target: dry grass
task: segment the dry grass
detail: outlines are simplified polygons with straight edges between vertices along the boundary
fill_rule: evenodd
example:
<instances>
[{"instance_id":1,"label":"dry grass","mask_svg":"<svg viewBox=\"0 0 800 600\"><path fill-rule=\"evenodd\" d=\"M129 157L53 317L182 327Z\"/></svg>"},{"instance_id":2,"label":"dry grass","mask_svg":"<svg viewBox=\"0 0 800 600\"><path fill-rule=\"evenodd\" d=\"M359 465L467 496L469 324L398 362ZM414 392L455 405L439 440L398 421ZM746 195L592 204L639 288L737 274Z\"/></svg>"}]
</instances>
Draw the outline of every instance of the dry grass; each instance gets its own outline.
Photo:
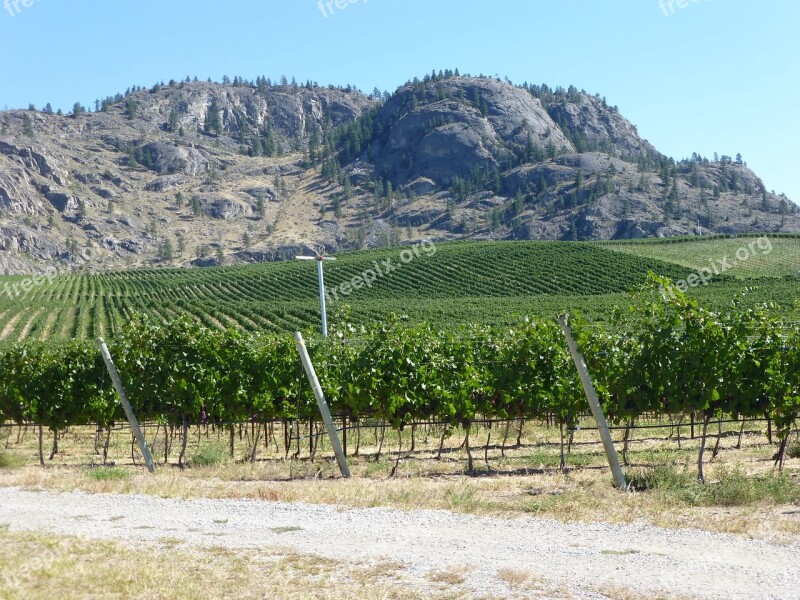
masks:
<instances>
[{"instance_id":1,"label":"dry grass","mask_svg":"<svg viewBox=\"0 0 800 600\"><path fill-rule=\"evenodd\" d=\"M514 589L527 588L529 583L536 580L536 576L529 570L521 569L505 568L498 570L498 577L506 583L510 587Z\"/></svg>"},{"instance_id":2,"label":"dry grass","mask_svg":"<svg viewBox=\"0 0 800 600\"><path fill-rule=\"evenodd\" d=\"M428 574L428 578L431 582L439 584L444 584L448 586L456 586L464 584L466 582L470 567L465 565L459 566L451 566L446 569L432 572Z\"/></svg>"},{"instance_id":3,"label":"dry grass","mask_svg":"<svg viewBox=\"0 0 800 600\"><path fill-rule=\"evenodd\" d=\"M597 591L611 600L690 600L690 597L675 595L651 594L645 595L633 591L623 587L603 587Z\"/></svg>"},{"instance_id":4,"label":"dry grass","mask_svg":"<svg viewBox=\"0 0 800 600\"><path fill-rule=\"evenodd\" d=\"M401 566L393 563L343 563L323 558L276 550L238 551L217 547L200 548L189 551L179 549L169 540L160 545L133 547L116 543L12 532L0 528L0 598L7 600L114 598L156 598L166 600L237 598L245 599L266 598L280 600L315 598L334 600L358 598L388 600L408 600L416 598L451 598L453 594L421 592L402 578Z\"/></svg>"},{"instance_id":5,"label":"dry grass","mask_svg":"<svg viewBox=\"0 0 800 600\"><path fill-rule=\"evenodd\" d=\"M284 460L283 437L278 431L275 440L262 438L257 461L252 464L243 460L249 451L246 433L235 437L234 460L228 458L227 433L192 429L187 454L190 465L208 464L180 470L175 465L179 440L175 438L169 466L160 465L153 476L131 462L128 432L113 435L109 459L116 462L112 467L90 466L100 460L94 453L92 428L74 428L60 439L61 453L43 469L36 465L36 446L34 433L7 432L10 449L4 452L5 461L17 466L0 469L0 485L39 489L83 490L96 493L139 493L167 497L248 498L271 501L334 503L359 507L389 506L403 509L434 508L466 513L513 517L525 515L545 516L562 520L645 523L674 528L698 528L781 541L800 541L800 458L787 459L785 477L774 476L770 456L775 452L754 424L749 425L740 450L736 450L738 427L732 425L721 439L719 455L706 466L707 486L700 486L692 481L698 440L687 439L688 427L683 427L680 449L669 428L637 431L626 472L652 484L648 490L622 494L614 489L595 431L583 430L576 432L565 473L559 469L558 433L531 423L524 428L520 447L513 446L517 435L513 427L504 451L500 447L504 430L496 427L484 462L485 429L472 432L475 471L467 472L462 433L446 436L442 459L436 459L441 431L417 429L414 452L403 450L395 477L390 476L397 460L398 434L387 431L380 457L375 433L366 430L361 434L360 456L353 458L354 436L349 439L352 479L342 480L327 447L319 449L313 461L308 458L308 440L304 441L300 460ZM156 444L156 456L163 462L163 430ZM402 448L410 448L410 430L405 430ZM156 428L150 427L147 438L152 441Z\"/></svg>"}]
</instances>

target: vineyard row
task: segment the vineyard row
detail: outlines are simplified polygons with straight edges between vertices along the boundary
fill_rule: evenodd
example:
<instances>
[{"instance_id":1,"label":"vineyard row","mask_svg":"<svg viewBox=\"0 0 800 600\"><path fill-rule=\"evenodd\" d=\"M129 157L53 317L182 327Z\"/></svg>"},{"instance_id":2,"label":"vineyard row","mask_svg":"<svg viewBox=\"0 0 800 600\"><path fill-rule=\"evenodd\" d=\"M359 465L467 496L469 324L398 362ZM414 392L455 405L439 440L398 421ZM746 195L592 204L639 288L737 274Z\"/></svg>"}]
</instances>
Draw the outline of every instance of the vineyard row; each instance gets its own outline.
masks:
<instances>
[{"instance_id":1,"label":"vineyard row","mask_svg":"<svg viewBox=\"0 0 800 600\"><path fill-rule=\"evenodd\" d=\"M352 422L368 417L384 420L397 430L419 421L441 421L467 430L478 419L555 419L567 429L589 408L559 326L552 320L524 321L515 329L476 327L449 332L434 330L430 325L387 322L369 329L350 325L334 329L330 339L311 338L308 347L332 410ZM800 327L769 316L764 310L734 306L722 315L702 308L686 297L662 298L657 289L668 282L653 276L648 290L638 293L629 311L621 311L607 329L576 320L574 330L608 417L615 423L632 423L643 415L702 414L704 434L710 420L721 414L771 418L783 451L790 428L800 412ZM172 319L165 313L166 325L140 318L126 325L111 342L111 350L138 417L174 425L244 421L313 420L318 416L313 395L304 375L290 335L250 334L236 329L217 329L187 318ZM76 424L108 425L124 418L96 346L81 340L59 345L28 343L11 346L0 354L0 421L37 423L55 432ZM225 322L222 312L213 320Z\"/></svg>"}]
</instances>

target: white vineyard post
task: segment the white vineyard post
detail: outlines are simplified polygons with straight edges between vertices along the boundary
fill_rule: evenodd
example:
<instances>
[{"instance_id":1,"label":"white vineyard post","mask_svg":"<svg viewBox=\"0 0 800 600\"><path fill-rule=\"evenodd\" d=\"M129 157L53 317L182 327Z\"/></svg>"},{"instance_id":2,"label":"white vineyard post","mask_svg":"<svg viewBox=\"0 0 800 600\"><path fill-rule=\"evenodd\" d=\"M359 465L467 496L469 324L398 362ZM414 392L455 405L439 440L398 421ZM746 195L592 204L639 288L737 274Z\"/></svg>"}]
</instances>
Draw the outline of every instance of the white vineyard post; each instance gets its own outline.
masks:
<instances>
[{"instance_id":1,"label":"white vineyard post","mask_svg":"<svg viewBox=\"0 0 800 600\"><path fill-rule=\"evenodd\" d=\"M296 332L294 337L296 346L302 362L303 366L312 388L335 454L342 476L348 479L351 475L347 461L342 449L339 437L328 406L306 347L302 336L300 332Z\"/></svg>"},{"instance_id":2,"label":"white vineyard post","mask_svg":"<svg viewBox=\"0 0 800 600\"><path fill-rule=\"evenodd\" d=\"M98 337L97 343L100 350L113 383L119 397L127 418L133 431L149 472L154 474L155 468L154 461L149 447L147 445L141 430L139 426L138 421L126 396L122 382L105 342L102 337Z\"/></svg>"},{"instance_id":3,"label":"white vineyard post","mask_svg":"<svg viewBox=\"0 0 800 600\"><path fill-rule=\"evenodd\" d=\"M301 260L316 260L317 262L318 285L322 326L322 333L326 338L328 334L325 298L325 292L323 270L323 261L329 260L334 262L337 258L324 256L315 252L316 256L296 256L296 259Z\"/></svg>"},{"instance_id":4,"label":"white vineyard post","mask_svg":"<svg viewBox=\"0 0 800 600\"><path fill-rule=\"evenodd\" d=\"M583 357L578 349L570 328L567 315L562 315L559 320L583 386L590 408L595 419L616 486L622 490L626 490L627 486L617 453L612 440L608 425Z\"/></svg>"}]
</instances>

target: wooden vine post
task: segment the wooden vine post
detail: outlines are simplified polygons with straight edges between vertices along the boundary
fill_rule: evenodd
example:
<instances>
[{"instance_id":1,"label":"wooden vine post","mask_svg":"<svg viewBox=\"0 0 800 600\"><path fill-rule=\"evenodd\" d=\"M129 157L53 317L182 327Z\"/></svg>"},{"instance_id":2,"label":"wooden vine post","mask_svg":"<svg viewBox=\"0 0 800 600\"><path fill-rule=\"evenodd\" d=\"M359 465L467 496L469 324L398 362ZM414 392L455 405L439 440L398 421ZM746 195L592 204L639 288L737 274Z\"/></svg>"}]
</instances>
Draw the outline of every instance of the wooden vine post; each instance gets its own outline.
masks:
<instances>
[{"instance_id":1,"label":"wooden vine post","mask_svg":"<svg viewBox=\"0 0 800 600\"><path fill-rule=\"evenodd\" d=\"M570 328L567 315L562 315L559 320L583 386L591 410L597 425L609 464L617 487L622 490L627 490L627 484L611 436L608 425L583 357L578 349Z\"/></svg>"},{"instance_id":2,"label":"wooden vine post","mask_svg":"<svg viewBox=\"0 0 800 600\"><path fill-rule=\"evenodd\" d=\"M149 472L154 474L155 468L154 461L150 449L147 445L142 432L139 426L138 421L126 396L122 382L105 342L102 337L98 337L97 343L100 350L113 383L119 397L127 418L133 431L146 464Z\"/></svg>"}]
</instances>

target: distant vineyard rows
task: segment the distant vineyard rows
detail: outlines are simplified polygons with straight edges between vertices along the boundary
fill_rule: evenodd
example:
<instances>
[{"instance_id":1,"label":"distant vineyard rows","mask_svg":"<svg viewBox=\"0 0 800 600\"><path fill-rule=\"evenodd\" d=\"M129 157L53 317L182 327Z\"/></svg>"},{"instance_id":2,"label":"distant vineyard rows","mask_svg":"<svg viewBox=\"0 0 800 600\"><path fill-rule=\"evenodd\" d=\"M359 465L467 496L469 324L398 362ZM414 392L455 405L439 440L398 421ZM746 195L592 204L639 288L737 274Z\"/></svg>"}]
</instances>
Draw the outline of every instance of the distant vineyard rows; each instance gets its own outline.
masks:
<instances>
[{"instance_id":1,"label":"distant vineyard rows","mask_svg":"<svg viewBox=\"0 0 800 600\"><path fill-rule=\"evenodd\" d=\"M0 278L0 343L33 340L92 338L99 335L112 339L133 314L142 313L164 323L186 314L209 328L235 328L251 332L282 332L305 328L318 321L316 277L309 265L288 262L205 269L155 269L55 277L51 280L18 277ZM355 304L356 310L349 318L360 323L370 323L393 311L403 312L399 297L409 304L447 298L480 298L489 299L554 295L575 297L624 292L644 282L648 269L673 278L684 278L689 272L686 268L581 244L534 242L481 244L471 243L441 244L432 256L423 255L370 286L330 304L332 311ZM337 262L326 265L326 281L331 289L369 269L375 261L398 260L400 248L342 255ZM432 313L421 317L436 321L440 308L432 307Z\"/></svg>"}]
</instances>

